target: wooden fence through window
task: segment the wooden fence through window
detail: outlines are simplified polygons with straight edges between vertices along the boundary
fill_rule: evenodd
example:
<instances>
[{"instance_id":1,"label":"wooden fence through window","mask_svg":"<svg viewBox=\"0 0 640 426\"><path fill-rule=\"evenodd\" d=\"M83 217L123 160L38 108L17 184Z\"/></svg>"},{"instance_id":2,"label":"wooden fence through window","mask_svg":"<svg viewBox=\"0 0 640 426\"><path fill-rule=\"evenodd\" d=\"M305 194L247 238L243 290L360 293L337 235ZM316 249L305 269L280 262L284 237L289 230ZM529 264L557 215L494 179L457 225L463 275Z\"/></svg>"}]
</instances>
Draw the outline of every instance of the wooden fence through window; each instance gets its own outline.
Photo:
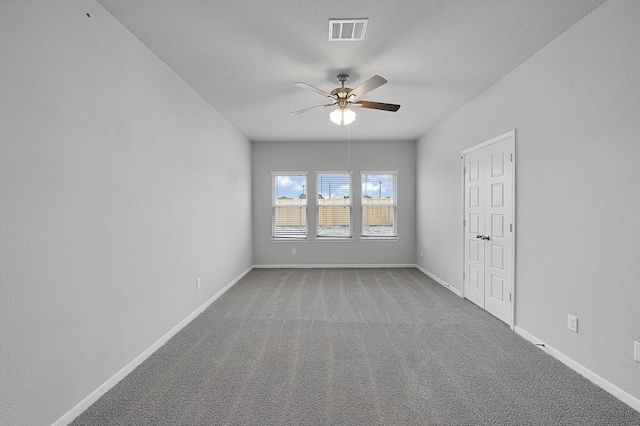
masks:
<instances>
[{"instance_id":1,"label":"wooden fence through window","mask_svg":"<svg viewBox=\"0 0 640 426\"><path fill-rule=\"evenodd\" d=\"M393 200L388 198L379 199L369 198L362 198L363 218L363 226L393 226L394 212ZM319 226L347 226L349 223L349 199L318 199L316 204L320 207L319 220ZM306 223L306 210L304 207L307 200L301 199L276 199L276 206L277 210L276 219L276 226L289 226Z\"/></svg>"}]
</instances>

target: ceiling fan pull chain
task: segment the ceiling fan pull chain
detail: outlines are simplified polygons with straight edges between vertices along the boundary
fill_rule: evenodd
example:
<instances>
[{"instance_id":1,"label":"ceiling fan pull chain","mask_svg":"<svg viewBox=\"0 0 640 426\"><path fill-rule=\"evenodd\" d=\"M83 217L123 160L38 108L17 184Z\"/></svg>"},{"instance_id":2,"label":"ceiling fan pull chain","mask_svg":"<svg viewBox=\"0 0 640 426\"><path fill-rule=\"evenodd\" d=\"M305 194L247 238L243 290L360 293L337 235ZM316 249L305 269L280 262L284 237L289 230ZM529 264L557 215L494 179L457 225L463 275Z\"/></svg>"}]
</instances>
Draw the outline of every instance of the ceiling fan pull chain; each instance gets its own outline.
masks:
<instances>
[{"instance_id":1,"label":"ceiling fan pull chain","mask_svg":"<svg viewBox=\"0 0 640 426\"><path fill-rule=\"evenodd\" d=\"M351 172L350 165L350 127L351 126L347 125L347 140L348 144L347 161L347 171L350 172Z\"/></svg>"}]
</instances>

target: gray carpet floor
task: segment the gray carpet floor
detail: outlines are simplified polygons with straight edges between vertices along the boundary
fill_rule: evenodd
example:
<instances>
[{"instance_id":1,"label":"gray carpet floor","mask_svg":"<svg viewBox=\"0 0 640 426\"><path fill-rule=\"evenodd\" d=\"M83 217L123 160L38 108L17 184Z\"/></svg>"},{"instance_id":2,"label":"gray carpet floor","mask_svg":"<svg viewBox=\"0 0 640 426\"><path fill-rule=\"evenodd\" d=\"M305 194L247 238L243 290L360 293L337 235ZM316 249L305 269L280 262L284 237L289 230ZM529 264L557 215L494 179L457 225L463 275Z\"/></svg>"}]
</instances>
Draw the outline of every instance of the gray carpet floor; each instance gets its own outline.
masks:
<instances>
[{"instance_id":1,"label":"gray carpet floor","mask_svg":"<svg viewBox=\"0 0 640 426\"><path fill-rule=\"evenodd\" d=\"M640 425L640 414L511 331L505 324L438 284L415 269L254 269L71 424L78 425L481 425Z\"/></svg>"}]
</instances>

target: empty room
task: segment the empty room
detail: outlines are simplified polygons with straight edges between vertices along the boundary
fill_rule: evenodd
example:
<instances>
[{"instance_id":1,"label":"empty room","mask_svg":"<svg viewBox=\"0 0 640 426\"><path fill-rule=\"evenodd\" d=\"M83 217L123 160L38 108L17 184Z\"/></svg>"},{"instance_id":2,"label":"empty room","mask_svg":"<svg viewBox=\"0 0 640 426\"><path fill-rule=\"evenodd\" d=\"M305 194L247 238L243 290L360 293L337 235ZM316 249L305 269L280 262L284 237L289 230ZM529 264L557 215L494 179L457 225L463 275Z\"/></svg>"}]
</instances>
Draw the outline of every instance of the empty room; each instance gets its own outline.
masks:
<instances>
[{"instance_id":1,"label":"empty room","mask_svg":"<svg viewBox=\"0 0 640 426\"><path fill-rule=\"evenodd\" d=\"M640 3L636 0L562 0L256 1L2 0L0 14L0 424L13 426L112 425L640 425L640 173L634 171L640 159Z\"/></svg>"}]
</instances>

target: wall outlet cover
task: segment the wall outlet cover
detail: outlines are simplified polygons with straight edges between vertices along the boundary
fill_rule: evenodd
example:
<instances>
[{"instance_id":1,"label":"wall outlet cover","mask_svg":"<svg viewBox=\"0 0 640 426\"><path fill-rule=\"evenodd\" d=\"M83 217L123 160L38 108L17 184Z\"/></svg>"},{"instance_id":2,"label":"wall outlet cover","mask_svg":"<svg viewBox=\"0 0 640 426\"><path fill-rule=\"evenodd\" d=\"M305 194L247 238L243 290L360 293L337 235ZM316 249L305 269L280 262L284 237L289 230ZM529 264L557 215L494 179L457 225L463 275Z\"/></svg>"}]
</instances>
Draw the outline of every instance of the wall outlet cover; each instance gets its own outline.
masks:
<instances>
[{"instance_id":1,"label":"wall outlet cover","mask_svg":"<svg viewBox=\"0 0 640 426\"><path fill-rule=\"evenodd\" d=\"M572 331L576 333L578 332L578 318L572 315L568 314L567 321L567 327Z\"/></svg>"}]
</instances>

